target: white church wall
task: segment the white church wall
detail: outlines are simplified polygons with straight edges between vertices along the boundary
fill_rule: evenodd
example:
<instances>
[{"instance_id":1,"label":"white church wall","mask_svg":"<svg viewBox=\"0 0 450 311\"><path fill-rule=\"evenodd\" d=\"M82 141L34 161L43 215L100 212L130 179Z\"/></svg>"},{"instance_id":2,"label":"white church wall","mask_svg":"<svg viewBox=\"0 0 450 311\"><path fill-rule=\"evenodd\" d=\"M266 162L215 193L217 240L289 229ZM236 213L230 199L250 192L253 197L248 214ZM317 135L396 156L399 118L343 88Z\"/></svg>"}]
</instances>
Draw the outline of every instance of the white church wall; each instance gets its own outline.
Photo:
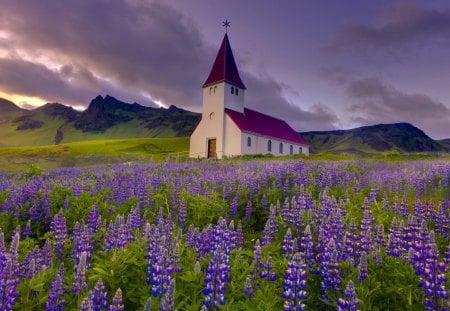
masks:
<instances>
[{"instance_id":1,"label":"white church wall","mask_svg":"<svg viewBox=\"0 0 450 311\"><path fill-rule=\"evenodd\" d=\"M243 113L244 111L244 100L245 92L243 89L239 89L231 84L225 83L224 86L224 94L225 108L227 108Z\"/></svg>"},{"instance_id":2,"label":"white church wall","mask_svg":"<svg viewBox=\"0 0 450 311\"><path fill-rule=\"evenodd\" d=\"M277 156L291 155L290 151L291 145L293 150L292 154L297 154L302 153L309 156L309 150L308 146L293 143L281 140L246 132L242 132L241 139L241 146L242 154L265 154L270 153ZM268 145L269 139L271 142L271 150L269 151ZM282 152L280 152L280 143L284 144L283 145ZM248 138L250 138L251 142L250 146L248 146Z\"/></svg>"},{"instance_id":3,"label":"white church wall","mask_svg":"<svg viewBox=\"0 0 450 311\"><path fill-rule=\"evenodd\" d=\"M228 115L225 115L225 131L224 135L225 147L225 155L228 156L232 156L241 155L241 131Z\"/></svg>"},{"instance_id":4,"label":"white church wall","mask_svg":"<svg viewBox=\"0 0 450 311\"><path fill-rule=\"evenodd\" d=\"M204 134L205 130L204 129L204 122L203 124L201 120L200 122L195 129L190 138L190 143L189 156L192 157L199 158L206 157L206 153L205 152L207 147L206 146L207 143L206 138Z\"/></svg>"}]
</instances>

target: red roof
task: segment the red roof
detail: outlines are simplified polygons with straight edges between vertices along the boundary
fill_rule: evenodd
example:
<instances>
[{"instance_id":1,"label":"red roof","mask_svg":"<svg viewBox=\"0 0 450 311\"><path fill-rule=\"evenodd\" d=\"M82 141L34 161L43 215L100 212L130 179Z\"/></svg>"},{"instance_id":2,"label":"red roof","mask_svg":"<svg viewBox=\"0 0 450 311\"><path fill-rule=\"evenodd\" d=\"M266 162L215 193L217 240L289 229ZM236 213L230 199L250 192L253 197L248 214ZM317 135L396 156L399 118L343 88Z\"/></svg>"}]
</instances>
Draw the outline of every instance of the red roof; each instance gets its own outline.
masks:
<instances>
[{"instance_id":1,"label":"red roof","mask_svg":"<svg viewBox=\"0 0 450 311\"><path fill-rule=\"evenodd\" d=\"M225 112L242 131L255 133L266 136L272 137L291 142L305 145L309 144L302 138L301 135L294 130L284 121L267 115L250 109L244 108L244 113L242 113L226 108Z\"/></svg>"},{"instance_id":2,"label":"red roof","mask_svg":"<svg viewBox=\"0 0 450 311\"><path fill-rule=\"evenodd\" d=\"M236 65L227 34L225 34L224 38L221 45L217 55L216 59L209 75L203 86L204 87L220 82L227 82L236 86L242 89L246 89L246 88L241 79Z\"/></svg>"}]
</instances>

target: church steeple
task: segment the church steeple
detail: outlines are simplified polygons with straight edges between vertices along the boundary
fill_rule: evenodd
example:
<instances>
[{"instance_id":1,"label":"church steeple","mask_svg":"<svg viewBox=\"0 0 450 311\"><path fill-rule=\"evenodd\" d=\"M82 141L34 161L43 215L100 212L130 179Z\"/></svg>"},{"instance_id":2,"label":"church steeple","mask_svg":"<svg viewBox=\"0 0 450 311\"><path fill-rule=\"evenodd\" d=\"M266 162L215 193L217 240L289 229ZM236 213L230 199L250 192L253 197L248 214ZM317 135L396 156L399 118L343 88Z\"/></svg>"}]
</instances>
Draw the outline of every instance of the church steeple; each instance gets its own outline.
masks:
<instances>
[{"instance_id":1,"label":"church steeple","mask_svg":"<svg viewBox=\"0 0 450 311\"><path fill-rule=\"evenodd\" d=\"M215 61L210 73L207 79L203 85L203 88L221 82L226 82L239 88L245 90L246 88L241 79L235 62L230 43L228 39L227 33L226 32L219 50Z\"/></svg>"}]
</instances>

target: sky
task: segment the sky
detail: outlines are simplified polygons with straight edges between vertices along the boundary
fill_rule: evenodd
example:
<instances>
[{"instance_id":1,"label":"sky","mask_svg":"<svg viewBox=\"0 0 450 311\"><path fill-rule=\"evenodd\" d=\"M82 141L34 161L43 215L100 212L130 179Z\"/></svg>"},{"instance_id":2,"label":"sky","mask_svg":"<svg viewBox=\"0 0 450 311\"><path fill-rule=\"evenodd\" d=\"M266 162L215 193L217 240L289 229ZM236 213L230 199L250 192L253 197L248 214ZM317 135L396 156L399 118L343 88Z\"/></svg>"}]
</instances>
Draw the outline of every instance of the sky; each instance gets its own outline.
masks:
<instances>
[{"instance_id":1,"label":"sky","mask_svg":"<svg viewBox=\"0 0 450 311\"><path fill-rule=\"evenodd\" d=\"M381 123L408 122L420 128L435 139L450 138L450 3L446 0L425 1L297 0L255 0L251 1L233 0L93 0L89 1L69 0L1 0L0 21L0 96L28 109L50 102L57 102L84 110L94 97L108 94L124 101L150 106L176 106L199 112L201 108L201 87L208 75L225 32L222 22L227 18L231 23L228 34L241 77L247 88L245 95L247 107L284 119L297 131L344 129Z\"/></svg>"}]
</instances>

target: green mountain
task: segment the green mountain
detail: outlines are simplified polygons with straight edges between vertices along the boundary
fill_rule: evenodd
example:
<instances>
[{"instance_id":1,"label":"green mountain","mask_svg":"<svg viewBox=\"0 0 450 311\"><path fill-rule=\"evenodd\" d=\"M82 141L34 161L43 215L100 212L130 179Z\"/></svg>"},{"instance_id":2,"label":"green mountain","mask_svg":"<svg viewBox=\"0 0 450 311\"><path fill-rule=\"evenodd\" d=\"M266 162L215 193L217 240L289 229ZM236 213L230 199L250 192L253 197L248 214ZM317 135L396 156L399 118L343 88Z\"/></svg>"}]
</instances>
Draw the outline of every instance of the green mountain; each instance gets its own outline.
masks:
<instances>
[{"instance_id":1,"label":"green mountain","mask_svg":"<svg viewBox=\"0 0 450 311\"><path fill-rule=\"evenodd\" d=\"M358 154L373 153L391 151L397 151L401 153L424 152L450 152L450 144L446 144L442 141L435 141L428 136L421 130L408 123L397 123L395 124L381 124L370 126L366 126L348 130L322 131L305 132L300 134L310 143L310 151L313 153L329 152L334 153L349 153Z\"/></svg>"},{"instance_id":2,"label":"green mountain","mask_svg":"<svg viewBox=\"0 0 450 311\"><path fill-rule=\"evenodd\" d=\"M199 114L188 111L172 106L167 109L146 107L136 103L130 104L120 101L108 95L105 97L99 96L92 100L86 111L80 112L58 103L50 103L30 111L20 108L8 101L4 100L0 101L0 147L5 147L31 145L47 145L86 140L121 138L158 137L173 137L188 136L200 118Z\"/></svg>"}]
</instances>

